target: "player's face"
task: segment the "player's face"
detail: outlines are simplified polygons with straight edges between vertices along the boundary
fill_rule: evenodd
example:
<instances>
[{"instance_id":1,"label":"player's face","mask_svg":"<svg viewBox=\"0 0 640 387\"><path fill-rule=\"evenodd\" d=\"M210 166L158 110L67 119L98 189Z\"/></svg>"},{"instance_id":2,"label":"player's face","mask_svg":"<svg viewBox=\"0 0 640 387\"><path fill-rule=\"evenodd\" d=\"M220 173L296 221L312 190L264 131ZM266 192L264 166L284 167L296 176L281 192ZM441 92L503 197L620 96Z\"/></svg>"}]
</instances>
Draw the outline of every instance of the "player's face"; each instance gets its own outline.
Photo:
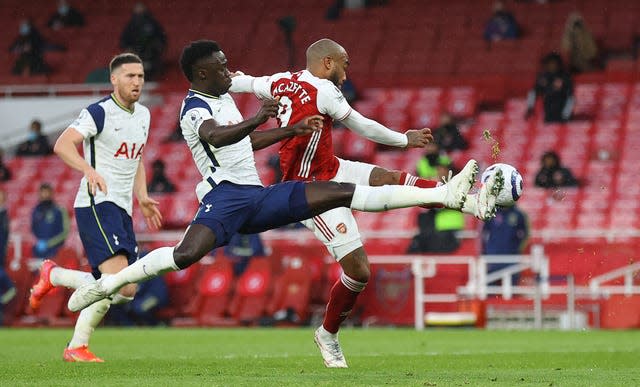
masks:
<instances>
[{"instance_id":1,"label":"player's face","mask_svg":"<svg viewBox=\"0 0 640 387\"><path fill-rule=\"evenodd\" d=\"M329 76L329 80L333 83L340 89L347 78L346 72L349 65L349 59L347 53L343 51L343 52L333 59L332 64L332 68Z\"/></svg>"},{"instance_id":2,"label":"player's face","mask_svg":"<svg viewBox=\"0 0 640 387\"><path fill-rule=\"evenodd\" d=\"M227 60L225 54L221 51L215 53L209 58L204 60L200 63L198 65L204 73L208 88L215 95L221 95L227 93L230 87L232 82L229 71L227 67Z\"/></svg>"},{"instance_id":3,"label":"player's face","mask_svg":"<svg viewBox=\"0 0 640 387\"><path fill-rule=\"evenodd\" d=\"M142 64L136 63L125 63L115 70L111 76L111 81L119 96L123 101L125 103L131 104L139 100L144 82L144 70Z\"/></svg>"}]
</instances>

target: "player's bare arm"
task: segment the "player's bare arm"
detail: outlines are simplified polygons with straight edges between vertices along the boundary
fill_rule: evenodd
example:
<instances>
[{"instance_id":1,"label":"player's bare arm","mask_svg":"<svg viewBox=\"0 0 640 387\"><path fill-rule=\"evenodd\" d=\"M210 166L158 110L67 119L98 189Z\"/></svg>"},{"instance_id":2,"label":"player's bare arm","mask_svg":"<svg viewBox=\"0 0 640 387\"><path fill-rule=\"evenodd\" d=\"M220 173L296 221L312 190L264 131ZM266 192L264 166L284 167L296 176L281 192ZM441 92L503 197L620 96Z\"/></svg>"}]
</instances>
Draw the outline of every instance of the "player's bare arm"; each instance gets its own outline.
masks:
<instances>
[{"instance_id":1,"label":"player's bare arm","mask_svg":"<svg viewBox=\"0 0 640 387\"><path fill-rule=\"evenodd\" d=\"M144 165L141 157L134 180L134 185L133 189L142 212L149 227L154 230L160 228L162 224L162 215L158 208L159 202L149 197L148 194L146 180L146 173Z\"/></svg>"},{"instance_id":2,"label":"player's bare arm","mask_svg":"<svg viewBox=\"0 0 640 387\"><path fill-rule=\"evenodd\" d=\"M89 185L89 191L95 196L98 190L102 191L105 195L107 192L107 186L103 177L99 175L95 169L88 164L78 151L77 146L84 141L84 137L75 128L69 127L63 132L57 140L54 146L54 152L69 166L83 173Z\"/></svg>"},{"instance_id":3,"label":"player's bare arm","mask_svg":"<svg viewBox=\"0 0 640 387\"><path fill-rule=\"evenodd\" d=\"M319 115L315 115L307 117L293 125L289 126L270 129L257 131L253 131L250 135L253 150L255 151L265 148L282 140L290 137L307 135L319 130L322 127L323 117Z\"/></svg>"},{"instance_id":4,"label":"player's bare arm","mask_svg":"<svg viewBox=\"0 0 640 387\"><path fill-rule=\"evenodd\" d=\"M219 125L212 119L207 120L202 123L199 129L199 137L217 148L230 145L236 143L244 138L256 129L260 125L266 122L268 119L276 116L279 108L278 101L273 98L268 100L264 100L260 109L255 116L249 119L233 125Z\"/></svg>"}]
</instances>

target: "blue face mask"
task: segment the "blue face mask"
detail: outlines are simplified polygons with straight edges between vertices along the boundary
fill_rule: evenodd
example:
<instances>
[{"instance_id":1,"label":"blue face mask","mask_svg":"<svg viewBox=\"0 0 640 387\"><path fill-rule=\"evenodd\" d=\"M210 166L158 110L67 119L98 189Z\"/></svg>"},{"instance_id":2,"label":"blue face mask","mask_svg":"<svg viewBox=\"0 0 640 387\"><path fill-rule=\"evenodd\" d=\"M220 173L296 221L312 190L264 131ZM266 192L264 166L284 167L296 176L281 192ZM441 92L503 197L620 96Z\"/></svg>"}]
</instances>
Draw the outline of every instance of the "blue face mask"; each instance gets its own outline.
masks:
<instances>
[{"instance_id":1,"label":"blue face mask","mask_svg":"<svg viewBox=\"0 0 640 387\"><path fill-rule=\"evenodd\" d=\"M19 28L19 34L23 36L28 35L30 32L31 28L29 24L27 23L21 23L20 27Z\"/></svg>"},{"instance_id":2,"label":"blue face mask","mask_svg":"<svg viewBox=\"0 0 640 387\"><path fill-rule=\"evenodd\" d=\"M63 5L58 8L58 10L59 14L64 15L66 15L67 14L69 10L69 6L67 5Z\"/></svg>"},{"instance_id":3,"label":"blue face mask","mask_svg":"<svg viewBox=\"0 0 640 387\"><path fill-rule=\"evenodd\" d=\"M31 141L33 141L37 139L38 138L38 134L35 132L30 132L28 136L28 140Z\"/></svg>"}]
</instances>

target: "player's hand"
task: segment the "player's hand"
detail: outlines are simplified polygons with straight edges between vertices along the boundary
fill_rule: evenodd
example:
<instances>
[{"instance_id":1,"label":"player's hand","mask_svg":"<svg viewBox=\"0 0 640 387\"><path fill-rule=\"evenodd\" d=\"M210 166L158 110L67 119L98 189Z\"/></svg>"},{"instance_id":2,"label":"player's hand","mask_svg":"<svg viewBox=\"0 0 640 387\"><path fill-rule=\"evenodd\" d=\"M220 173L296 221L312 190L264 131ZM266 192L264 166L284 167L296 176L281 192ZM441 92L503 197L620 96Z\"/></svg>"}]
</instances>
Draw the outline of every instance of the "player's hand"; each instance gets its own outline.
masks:
<instances>
[{"instance_id":1,"label":"player's hand","mask_svg":"<svg viewBox=\"0 0 640 387\"><path fill-rule=\"evenodd\" d=\"M233 78L237 76L244 75L246 75L241 71L236 71L234 72L229 74L231 78Z\"/></svg>"},{"instance_id":2,"label":"player's hand","mask_svg":"<svg viewBox=\"0 0 640 387\"><path fill-rule=\"evenodd\" d=\"M107 193L107 186L105 181L102 176L100 176L94 168L89 168L85 173L85 177L88 183L90 192L94 197L99 189L102 192L106 195Z\"/></svg>"},{"instance_id":3,"label":"player's hand","mask_svg":"<svg viewBox=\"0 0 640 387\"><path fill-rule=\"evenodd\" d=\"M422 128L424 129L408 130L405 134L408 140L406 148L421 148L427 146L425 145L434 141L433 136L429 128Z\"/></svg>"},{"instance_id":4,"label":"player's hand","mask_svg":"<svg viewBox=\"0 0 640 387\"><path fill-rule=\"evenodd\" d=\"M162 225L162 216L158 208L159 202L147 196L148 197L138 199L139 204L144 217L145 217L146 222L150 229L155 230L159 229Z\"/></svg>"},{"instance_id":5,"label":"player's hand","mask_svg":"<svg viewBox=\"0 0 640 387\"><path fill-rule=\"evenodd\" d=\"M276 99L269 99L263 100L261 108L255 116L255 119L261 124L265 122L270 118L276 117L277 114L280 107L279 102L279 97L276 97Z\"/></svg>"},{"instance_id":6,"label":"player's hand","mask_svg":"<svg viewBox=\"0 0 640 387\"><path fill-rule=\"evenodd\" d=\"M319 115L314 115L306 117L292 126L294 136L300 136L307 135L314 132L318 131L322 128L323 122L323 117Z\"/></svg>"}]
</instances>

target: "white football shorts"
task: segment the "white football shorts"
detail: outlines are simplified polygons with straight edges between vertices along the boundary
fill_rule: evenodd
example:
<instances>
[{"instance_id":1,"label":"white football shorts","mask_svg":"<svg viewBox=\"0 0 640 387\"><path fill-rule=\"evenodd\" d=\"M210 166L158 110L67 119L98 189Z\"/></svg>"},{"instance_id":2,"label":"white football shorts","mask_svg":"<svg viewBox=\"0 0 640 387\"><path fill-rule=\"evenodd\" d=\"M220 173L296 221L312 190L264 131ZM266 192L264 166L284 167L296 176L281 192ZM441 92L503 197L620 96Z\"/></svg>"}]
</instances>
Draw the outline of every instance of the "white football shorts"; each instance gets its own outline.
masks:
<instances>
[{"instance_id":1,"label":"white football shorts","mask_svg":"<svg viewBox=\"0 0 640 387\"><path fill-rule=\"evenodd\" d=\"M346 255L358 248L363 246L357 224L351 209L344 207L338 207L301 222L315 234L316 238L320 240L335 259L339 261ZM331 181L346 183L350 183L369 186L369 177L375 165L359 162L345 160L338 158L340 165L336 175Z\"/></svg>"}]
</instances>

